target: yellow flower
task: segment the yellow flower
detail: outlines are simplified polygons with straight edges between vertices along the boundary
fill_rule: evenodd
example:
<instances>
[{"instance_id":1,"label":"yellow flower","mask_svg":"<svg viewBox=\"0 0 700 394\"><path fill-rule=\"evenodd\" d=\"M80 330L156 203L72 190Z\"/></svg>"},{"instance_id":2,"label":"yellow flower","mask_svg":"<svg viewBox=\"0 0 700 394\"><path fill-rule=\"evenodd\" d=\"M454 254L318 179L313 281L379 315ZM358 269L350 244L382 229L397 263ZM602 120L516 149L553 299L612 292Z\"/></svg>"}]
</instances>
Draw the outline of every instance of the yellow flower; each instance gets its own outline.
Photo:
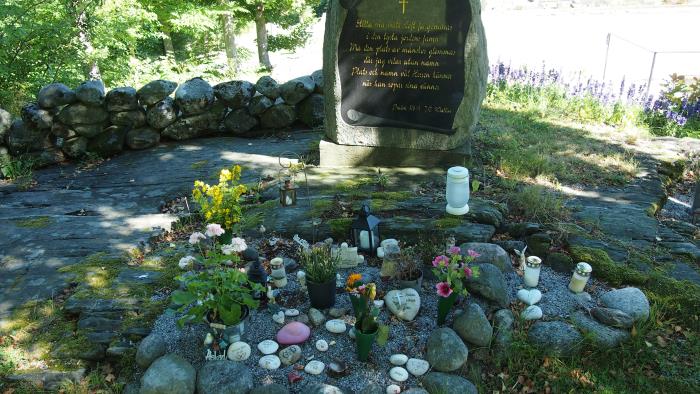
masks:
<instances>
[{"instance_id":1,"label":"yellow flower","mask_svg":"<svg viewBox=\"0 0 700 394\"><path fill-rule=\"evenodd\" d=\"M366 285L366 293L370 300L374 300L376 296L376 286L374 283L370 283Z\"/></svg>"}]
</instances>

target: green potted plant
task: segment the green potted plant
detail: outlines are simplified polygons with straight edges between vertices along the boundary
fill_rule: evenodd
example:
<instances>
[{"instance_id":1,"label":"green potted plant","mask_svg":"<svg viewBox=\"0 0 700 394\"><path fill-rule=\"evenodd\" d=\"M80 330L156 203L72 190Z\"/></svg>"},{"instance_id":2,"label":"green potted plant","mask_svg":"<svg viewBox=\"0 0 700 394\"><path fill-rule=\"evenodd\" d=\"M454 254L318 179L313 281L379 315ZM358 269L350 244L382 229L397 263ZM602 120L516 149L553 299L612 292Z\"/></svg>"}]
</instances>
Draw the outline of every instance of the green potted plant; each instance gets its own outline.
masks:
<instances>
[{"instance_id":1,"label":"green potted plant","mask_svg":"<svg viewBox=\"0 0 700 394\"><path fill-rule=\"evenodd\" d=\"M301 261L306 273L306 282L311 305L315 308L320 309L330 308L335 304L336 286L337 267L339 255L333 256L330 247L326 245L316 245L301 252Z\"/></svg>"},{"instance_id":2,"label":"green potted plant","mask_svg":"<svg viewBox=\"0 0 700 394\"><path fill-rule=\"evenodd\" d=\"M241 196L247 192L247 187L239 183L241 176L242 169L239 165L235 165L229 168L225 168L220 171L218 184L210 185L200 180L195 180L192 192L193 200L199 205L202 215L207 223L220 223L225 230L225 234L221 234L221 238L224 243L229 243L233 237L234 228L243 218L240 202Z\"/></svg>"},{"instance_id":3,"label":"green potted plant","mask_svg":"<svg viewBox=\"0 0 700 394\"><path fill-rule=\"evenodd\" d=\"M373 283L364 283L361 274L351 274L346 284L346 291L348 291L353 307L356 319L355 327L356 345L357 353L359 361L367 361L373 344L377 339L378 335L383 335L384 341L388 335L388 331L386 326L382 326L376 321L380 311L373 303L376 296L376 285Z\"/></svg>"},{"instance_id":4,"label":"green potted plant","mask_svg":"<svg viewBox=\"0 0 700 394\"><path fill-rule=\"evenodd\" d=\"M454 246L449 249L448 253L449 257L444 255L436 256L432 263L433 267L433 272L439 281L436 286L438 296L438 312L437 319L438 325L444 324L447 316L459 295L469 295L464 285L464 280L473 277L478 277L478 267L469 267L471 262L480 255L473 250L468 250L467 255L462 255L459 247Z\"/></svg>"},{"instance_id":5,"label":"green potted plant","mask_svg":"<svg viewBox=\"0 0 700 394\"><path fill-rule=\"evenodd\" d=\"M253 298L253 291L264 291L263 286L249 281L246 274L239 269L227 267L240 260L238 255L241 242L220 246L215 238L224 232L218 224L209 224L205 234L197 232L190 235L190 243L199 247L200 257L189 256L180 260L180 267L184 269L196 264L197 271L193 274L182 275L177 278L182 284L181 289L174 291L171 296L172 303L178 306L178 311L184 313L178 322L181 327L188 323L206 322L229 343L240 340L245 331L245 323L251 309L258 308L259 302ZM205 240L210 240L210 245L204 245Z\"/></svg>"},{"instance_id":6,"label":"green potted plant","mask_svg":"<svg viewBox=\"0 0 700 394\"><path fill-rule=\"evenodd\" d=\"M412 248L403 248L395 259L396 263L396 272L395 276L399 289L412 288L419 292L421 291L423 276L422 265Z\"/></svg>"}]
</instances>

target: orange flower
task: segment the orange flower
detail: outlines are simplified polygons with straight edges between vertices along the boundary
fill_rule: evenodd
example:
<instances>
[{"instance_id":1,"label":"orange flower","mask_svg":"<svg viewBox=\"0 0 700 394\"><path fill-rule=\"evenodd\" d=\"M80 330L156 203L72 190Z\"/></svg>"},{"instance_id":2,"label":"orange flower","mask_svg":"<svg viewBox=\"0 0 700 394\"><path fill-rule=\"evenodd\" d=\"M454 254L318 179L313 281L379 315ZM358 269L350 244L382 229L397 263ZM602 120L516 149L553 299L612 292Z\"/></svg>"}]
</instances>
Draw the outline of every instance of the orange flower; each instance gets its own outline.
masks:
<instances>
[{"instance_id":1,"label":"orange flower","mask_svg":"<svg viewBox=\"0 0 700 394\"><path fill-rule=\"evenodd\" d=\"M361 280L362 278L362 274L356 273L352 273L348 278L346 282L346 291L350 292L354 290L355 288L355 283Z\"/></svg>"}]
</instances>

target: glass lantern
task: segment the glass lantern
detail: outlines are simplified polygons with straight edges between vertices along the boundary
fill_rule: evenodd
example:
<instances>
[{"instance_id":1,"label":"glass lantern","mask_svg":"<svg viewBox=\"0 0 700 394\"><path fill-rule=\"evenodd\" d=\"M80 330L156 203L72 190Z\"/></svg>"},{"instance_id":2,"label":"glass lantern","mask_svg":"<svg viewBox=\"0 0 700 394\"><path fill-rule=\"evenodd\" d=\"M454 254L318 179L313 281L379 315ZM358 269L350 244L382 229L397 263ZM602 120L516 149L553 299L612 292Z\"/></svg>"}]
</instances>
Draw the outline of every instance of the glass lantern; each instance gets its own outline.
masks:
<instances>
[{"instance_id":1,"label":"glass lantern","mask_svg":"<svg viewBox=\"0 0 700 394\"><path fill-rule=\"evenodd\" d=\"M283 259L281 258L275 258L270 261L271 273L271 277L276 287L279 288L285 287L287 284L287 277Z\"/></svg>"},{"instance_id":2,"label":"glass lantern","mask_svg":"<svg viewBox=\"0 0 700 394\"><path fill-rule=\"evenodd\" d=\"M297 188L294 181L294 177L290 174L288 174L280 178L279 197L281 206L285 207L296 206L297 202Z\"/></svg>"},{"instance_id":3,"label":"glass lantern","mask_svg":"<svg viewBox=\"0 0 700 394\"><path fill-rule=\"evenodd\" d=\"M469 208L468 204L470 191L469 188L469 172L467 168L456 166L458 167L453 167L448 170L446 180L446 199L447 201L446 212L452 215L464 215L469 212Z\"/></svg>"},{"instance_id":4,"label":"glass lantern","mask_svg":"<svg viewBox=\"0 0 700 394\"><path fill-rule=\"evenodd\" d=\"M584 262L581 262L577 264L572 276L569 286L570 290L575 293L579 293L583 292L592 272L592 268L589 264Z\"/></svg>"},{"instance_id":5,"label":"glass lantern","mask_svg":"<svg viewBox=\"0 0 700 394\"><path fill-rule=\"evenodd\" d=\"M379 245L380 239L379 229L380 219L371 214L369 206L364 204L360 211L358 216L351 225L352 239L356 247L358 247L358 251L374 255L376 254L376 250Z\"/></svg>"},{"instance_id":6,"label":"glass lantern","mask_svg":"<svg viewBox=\"0 0 700 394\"><path fill-rule=\"evenodd\" d=\"M538 284L541 268L542 261L539 257L535 256L531 256L527 258L524 271L524 276L523 278L525 286L530 287L536 287Z\"/></svg>"}]
</instances>

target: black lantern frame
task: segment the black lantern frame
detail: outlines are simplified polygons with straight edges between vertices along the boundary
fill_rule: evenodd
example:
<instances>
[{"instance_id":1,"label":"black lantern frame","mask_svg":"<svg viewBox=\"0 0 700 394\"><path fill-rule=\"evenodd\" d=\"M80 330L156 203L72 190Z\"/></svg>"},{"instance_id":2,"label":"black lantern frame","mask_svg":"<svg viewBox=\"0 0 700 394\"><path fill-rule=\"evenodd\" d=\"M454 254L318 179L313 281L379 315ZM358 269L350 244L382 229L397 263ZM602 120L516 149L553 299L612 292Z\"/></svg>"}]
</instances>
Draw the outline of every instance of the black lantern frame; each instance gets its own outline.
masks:
<instances>
[{"instance_id":1,"label":"black lantern frame","mask_svg":"<svg viewBox=\"0 0 700 394\"><path fill-rule=\"evenodd\" d=\"M372 214L368 205L364 204L361 209L357 218L352 222L351 229L351 237L355 246L358 248L358 251L369 254L373 256L376 255L376 251L380 243L380 231L379 227L381 220Z\"/></svg>"},{"instance_id":2,"label":"black lantern frame","mask_svg":"<svg viewBox=\"0 0 700 394\"><path fill-rule=\"evenodd\" d=\"M278 157L278 161L281 168L278 172L279 194L279 199L281 207L291 207L297 205L298 195L296 181L296 174L303 171L307 198L308 199L309 194L308 179L306 171L306 167L303 163L300 156L293 152L284 152ZM287 159L287 162L283 163L283 159ZM296 164L294 161L296 158Z\"/></svg>"}]
</instances>

